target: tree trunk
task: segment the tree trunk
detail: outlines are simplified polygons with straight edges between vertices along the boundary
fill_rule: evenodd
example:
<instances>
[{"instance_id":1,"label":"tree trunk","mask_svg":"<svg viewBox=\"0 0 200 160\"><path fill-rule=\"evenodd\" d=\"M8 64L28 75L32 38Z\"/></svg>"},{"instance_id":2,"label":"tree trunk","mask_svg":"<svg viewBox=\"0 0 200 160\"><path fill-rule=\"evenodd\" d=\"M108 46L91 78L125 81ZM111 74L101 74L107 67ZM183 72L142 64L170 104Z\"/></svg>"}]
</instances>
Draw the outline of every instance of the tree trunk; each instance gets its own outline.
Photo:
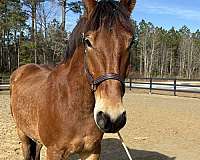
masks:
<instances>
[{"instance_id":1,"label":"tree trunk","mask_svg":"<svg viewBox=\"0 0 200 160\"><path fill-rule=\"evenodd\" d=\"M172 47L171 45L170 52L170 78L172 75L173 70L172 72L173 66L173 52Z\"/></svg>"},{"instance_id":2,"label":"tree trunk","mask_svg":"<svg viewBox=\"0 0 200 160\"><path fill-rule=\"evenodd\" d=\"M144 56L143 54L144 58L144 76L147 77L148 69L148 63L147 50L147 31L145 31L145 35L143 45L143 50Z\"/></svg>"},{"instance_id":3,"label":"tree trunk","mask_svg":"<svg viewBox=\"0 0 200 160\"><path fill-rule=\"evenodd\" d=\"M143 51L141 47L140 56L140 75L142 75L143 67Z\"/></svg>"},{"instance_id":4,"label":"tree trunk","mask_svg":"<svg viewBox=\"0 0 200 160\"><path fill-rule=\"evenodd\" d=\"M193 64L192 66L193 58L193 49L194 47L193 40L191 37L190 48L190 53L188 53L188 77L190 80L192 76Z\"/></svg>"},{"instance_id":5,"label":"tree trunk","mask_svg":"<svg viewBox=\"0 0 200 160\"><path fill-rule=\"evenodd\" d=\"M36 65L37 61L37 55L36 40L36 9L37 3L36 5L37 2L36 1L32 1L31 6L32 12L31 10L32 14L32 18L31 16L32 20L32 32L31 36L32 42L34 45L34 62Z\"/></svg>"},{"instance_id":6,"label":"tree trunk","mask_svg":"<svg viewBox=\"0 0 200 160\"><path fill-rule=\"evenodd\" d=\"M155 52L155 35L154 34L156 33L153 33L152 47L150 59L149 71L147 72L149 73L148 77L152 77L152 70L153 60Z\"/></svg>"},{"instance_id":7,"label":"tree trunk","mask_svg":"<svg viewBox=\"0 0 200 160\"><path fill-rule=\"evenodd\" d=\"M63 36L64 36L65 27L66 19L66 3L67 5L66 0L62 0L61 2L62 16L61 28Z\"/></svg>"},{"instance_id":8,"label":"tree trunk","mask_svg":"<svg viewBox=\"0 0 200 160\"><path fill-rule=\"evenodd\" d=\"M43 12L44 26L44 37L46 40L47 36L47 18L45 12L45 8L43 6Z\"/></svg>"},{"instance_id":9,"label":"tree trunk","mask_svg":"<svg viewBox=\"0 0 200 160\"><path fill-rule=\"evenodd\" d=\"M3 55L4 49L3 49L5 44L4 39L5 41L4 37L5 39L4 33L4 29L2 29L1 42L1 46L0 59L0 66L3 70Z\"/></svg>"},{"instance_id":10,"label":"tree trunk","mask_svg":"<svg viewBox=\"0 0 200 160\"><path fill-rule=\"evenodd\" d=\"M18 41L18 53L17 58L18 56L18 63L17 61L18 65L17 65L19 69L20 63L20 49L21 45L20 47L21 43L21 33L20 33Z\"/></svg>"},{"instance_id":11,"label":"tree trunk","mask_svg":"<svg viewBox=\"0 0 200 160\"><path fill-rule=\"evenodd\" d=\"M9 34L10 36L10 32L8 29L7 34L7 40L8 38L7 44L7 48L6 46L7 50L7 60L8 66L7 67L9 68L7 68L10 73L11 71L11 58L9 48L10 42L10 38Z\"/></svg>"}]
</instances>

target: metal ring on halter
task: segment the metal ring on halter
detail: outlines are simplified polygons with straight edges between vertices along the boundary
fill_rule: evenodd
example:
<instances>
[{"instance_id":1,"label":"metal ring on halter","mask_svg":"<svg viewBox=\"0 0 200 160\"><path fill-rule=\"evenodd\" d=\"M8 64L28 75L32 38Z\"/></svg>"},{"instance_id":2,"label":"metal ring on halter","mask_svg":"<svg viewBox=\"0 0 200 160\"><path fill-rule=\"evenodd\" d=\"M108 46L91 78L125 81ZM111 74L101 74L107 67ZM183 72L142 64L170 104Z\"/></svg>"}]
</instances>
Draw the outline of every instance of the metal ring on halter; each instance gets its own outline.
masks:
<instances>
[{"instance_id":1,"label":"metal ring on halter","mask_svg":"<svg viewBox=\"0 0 200 160\"><path fill-rule=\"evenodd\" d=\"M86 60L87 56L86 45L84 41L85 40L85 36L83 32L82 34L82 39L84 46L84 70L86 74L88 80L91 86L91 90L94 92L95 92L100 84L105 81L110 80L116 80L120 82L122 89L121 88L122 93L122 97L124 95L125 91L125 87L124 80L121 76L120 74L116 73L107 73L98 77L95 80L92 75L89 71L88 66Z\"/></svg>"}]
</instances>

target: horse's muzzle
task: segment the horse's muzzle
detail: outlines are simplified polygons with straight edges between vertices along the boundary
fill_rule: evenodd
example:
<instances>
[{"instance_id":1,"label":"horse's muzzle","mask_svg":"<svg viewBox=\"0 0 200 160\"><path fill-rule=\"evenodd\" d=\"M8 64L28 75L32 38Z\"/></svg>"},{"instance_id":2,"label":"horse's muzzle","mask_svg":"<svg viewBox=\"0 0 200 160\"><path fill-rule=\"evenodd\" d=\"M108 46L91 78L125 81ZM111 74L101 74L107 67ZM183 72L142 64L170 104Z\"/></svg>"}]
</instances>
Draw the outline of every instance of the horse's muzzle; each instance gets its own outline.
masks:
<instances>
[{"instance_id":1,"label":"horse's muzzle","mask_svg":"<svg viewBox=\"0 0 200 160\"><path fill-rule=\"evenodd\" d=\"M126 122L126 112L124 112L120 115L114 120L113 121L107 113L104 113L101 111L97 113L96 121L98 126L103 132L108 133L115 133L119 131L119 130L125 126Z\"/></svg>"}]
</instances>

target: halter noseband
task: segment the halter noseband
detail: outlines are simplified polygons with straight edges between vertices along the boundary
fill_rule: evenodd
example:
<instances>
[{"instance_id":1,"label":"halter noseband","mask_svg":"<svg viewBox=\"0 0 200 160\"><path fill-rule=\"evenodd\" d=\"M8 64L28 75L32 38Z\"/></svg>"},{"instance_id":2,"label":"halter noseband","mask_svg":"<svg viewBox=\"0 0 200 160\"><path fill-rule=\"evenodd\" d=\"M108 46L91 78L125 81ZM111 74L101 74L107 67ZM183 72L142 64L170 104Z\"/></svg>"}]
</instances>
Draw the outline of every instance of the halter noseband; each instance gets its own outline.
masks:
<instances>
[{"instance_id":1,"label":"halter noseband","mask_svg":"<svg viewBox=\"0 0 200 160\"><path fill-rule=\"evenodd\" d=\"M88 66L86 61L87 55L86 46L84 41L85 39L84 33L82 33L82 38L84 46L84 70L86 74L88 80L91 86L91 90L94 92L96 91L98 86L103 82L109 80L116 80L120 82L121 84L121 90L123 96L125 92L125 88L124 79L119 75L121 74L115 73L107 73L98 77L95 79L94 79L92 74L89 71Z\"/></svg>"}]
</instances>

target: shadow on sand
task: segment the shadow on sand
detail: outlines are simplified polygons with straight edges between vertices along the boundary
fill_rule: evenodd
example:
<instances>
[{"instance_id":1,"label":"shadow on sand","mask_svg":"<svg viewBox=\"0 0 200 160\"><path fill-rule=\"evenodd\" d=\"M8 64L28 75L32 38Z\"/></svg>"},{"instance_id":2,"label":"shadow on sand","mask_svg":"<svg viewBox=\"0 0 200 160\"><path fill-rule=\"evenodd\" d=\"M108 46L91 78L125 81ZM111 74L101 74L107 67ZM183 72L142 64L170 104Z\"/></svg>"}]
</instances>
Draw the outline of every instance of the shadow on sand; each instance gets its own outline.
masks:
<instances>
[{"instance_id":1,"label":"shadow on sand","mask_svg":"<svg viewBox=\"0 0 200 160\"><path fill-rule=\"evenodd\" d=\"M102 150L101 159L104 160L128 160L128 157L122 145L120 140L118 139L112 138L108 138L110 139L104 139L102 142ZM131 155L134 160L174 160L177 158L175 157L169 157L166 155L156 152L141 150L137 150L129 148L129 151Z\"/></svg>"},{"instance_id":2,"label":"shadow on sand","mask_svg":"<svg viewBox=\"0 0 200 160\"><path fill-rule=\"evenodd\" d=\"M120 140L118 139L113 138L109 138L107 139L103 139L102 141L102 145L101 160L129 160L127 155L122 145ZM177 158L175 157L169 157L166 155L156 152L141 150L137 150L129 148L129 151L133 159L134 160L174 160ZM77 160L78 158L77 156L73 156L70 160Z\"/></svg>"}]
</instances>

